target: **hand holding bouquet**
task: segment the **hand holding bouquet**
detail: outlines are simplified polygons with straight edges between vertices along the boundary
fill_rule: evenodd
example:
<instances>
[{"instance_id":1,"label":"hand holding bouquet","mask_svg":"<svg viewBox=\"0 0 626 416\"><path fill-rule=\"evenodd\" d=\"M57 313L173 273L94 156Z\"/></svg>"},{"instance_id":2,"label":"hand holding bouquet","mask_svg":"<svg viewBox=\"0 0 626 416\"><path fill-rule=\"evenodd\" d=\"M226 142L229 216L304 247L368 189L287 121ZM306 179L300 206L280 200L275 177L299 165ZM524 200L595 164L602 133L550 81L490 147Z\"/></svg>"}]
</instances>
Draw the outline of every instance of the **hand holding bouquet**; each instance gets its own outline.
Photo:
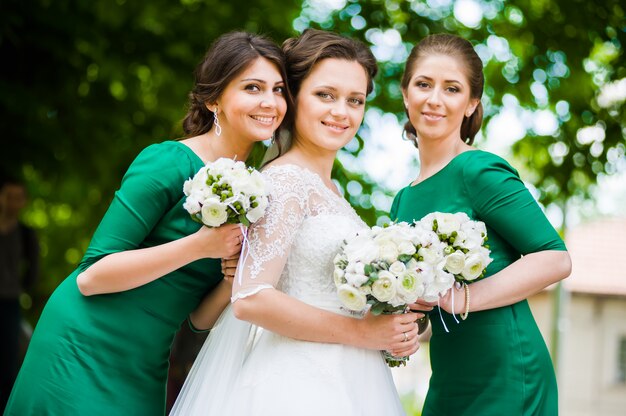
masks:
<instances>
[{"instance_id":1,"label":"hand holding bouquet","mask_svg":"<svg viewBox=\"0 0 626 416\"><path fill-rule=\"evenodd\" d=\"M194 220L210 227L218 227L226 223L241 224L247 227L262 216L268 204L268 186L259 172L241 162L226 158L220 158L213 162L209 162L196 173L193 178L189 179L184 182L183 190L186 197L183 207L188 211Z\"/></svg>"},{"instance_id":2,"label":"hand holding bouquet","mask_svg":"<svg viewBox=\"0 0 626 416\"><path fill-rule=\"evenodd\" d=\"M487 237L484 223L472 220L464 213L449 214L436 212L412 224L402 222L383 227L375 227L363 230L344 244L334 260L334 279L340 300L347 309L354 311L362 311L369 305L373 314L404 312L409 304L420 298L432 303L449 290L455 282L465 283L483 277L487 266L491 261L488 248L485 244ZM391 366L405 365L408 357L397 358L385 353L387 363Z\"/></svg>"}]
</instances>

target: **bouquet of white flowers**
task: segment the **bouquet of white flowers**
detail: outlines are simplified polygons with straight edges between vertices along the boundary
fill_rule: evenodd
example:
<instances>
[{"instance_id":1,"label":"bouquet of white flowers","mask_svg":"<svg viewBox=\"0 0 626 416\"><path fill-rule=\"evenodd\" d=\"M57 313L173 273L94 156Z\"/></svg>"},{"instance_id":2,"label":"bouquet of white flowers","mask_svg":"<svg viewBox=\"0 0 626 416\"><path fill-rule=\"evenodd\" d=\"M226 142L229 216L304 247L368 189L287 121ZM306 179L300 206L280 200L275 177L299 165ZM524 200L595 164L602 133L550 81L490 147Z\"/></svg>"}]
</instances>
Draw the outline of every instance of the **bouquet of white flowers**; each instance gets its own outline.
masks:
<instances>
[{"instance_id":1,"label":"bouquet of white flowers","mask_svg":"<svg viewBox=\"0 0 626 416\"><path fill-rule=\"evenodd\" d=\"M256 221L263 215L268 203L268 186L261 174L253 168L247 167L243 162L225 158L220 158L213 162L209 162L196 173L193 178L184 181L183 192L187 196L183 206L190 214L194 220L210 227L218 227L224 223L239 224L247 226Z\"/></svg>"},{"instance_id":2,"label":"bouquet of white flowers","mask_svg":"<svg viewBox=\"0 0 626 416\"><path fill-rule=\"evenodd\" d=\"M488 247L483 244L487 241L485 223L470 220L466 214L433 213L411 224L402 222L383 227L364 229L351 239L346 240L334 260L334 279L339 298L344 307L352 311L364 311L368 304L373 314L387 313L404 313L407 309L407 305L421 298L432 303L445 294L456 282L467 282L483 276L485 269L490 262ZM405 365L408 357L396 358L385 352L386 362L391 366Z\"/></svg>"},{"instance_id":3,"label":"bouquet of white flowers","mask_svg":"<svg viewBox=\"0 0 626 416\"><path fill-rule=\"evenodd\" d=\"M471 220L468 215L462 212L454 213L447 213L435 212L425 216L421 220L414 223L415 228L420 231L420 242L417 253L419 261L434 269L435 278L433 283L427 287L422 298L427 301L435 301L449 289L455 281L462 284L477 280L484 277L487 266L491 263L490 252L487 242L487 233L485 224L480 221Z\"/></svg>"}]
</instances>

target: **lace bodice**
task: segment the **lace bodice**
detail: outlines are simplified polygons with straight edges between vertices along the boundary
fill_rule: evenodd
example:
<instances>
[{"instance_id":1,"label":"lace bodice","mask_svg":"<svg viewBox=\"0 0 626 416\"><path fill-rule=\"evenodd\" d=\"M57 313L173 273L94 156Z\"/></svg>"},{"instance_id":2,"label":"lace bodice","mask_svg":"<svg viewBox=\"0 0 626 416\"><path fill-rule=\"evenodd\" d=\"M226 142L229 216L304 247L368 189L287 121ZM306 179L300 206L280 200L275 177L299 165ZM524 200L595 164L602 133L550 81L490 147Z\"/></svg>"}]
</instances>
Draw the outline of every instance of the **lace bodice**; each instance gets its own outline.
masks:
<instances>
[{"instance_id":1,"label":"lace bodice","mask_svg":"<svg viewBox=\"0 0 626 416\"><path fill-rule=\"evenodd\" d=\"M234 282L233 301L267 288L276 288L307 303L326 309L339 311L339 304L333 279L333 260L344 240L366 226L346 200L331 191L317 174L296 165L275 165L267 168L262 172L272 187L267 210L263 218L251 226L248 235L250 252L244 263L241 276Z\"/></svg>"}]
</instances>

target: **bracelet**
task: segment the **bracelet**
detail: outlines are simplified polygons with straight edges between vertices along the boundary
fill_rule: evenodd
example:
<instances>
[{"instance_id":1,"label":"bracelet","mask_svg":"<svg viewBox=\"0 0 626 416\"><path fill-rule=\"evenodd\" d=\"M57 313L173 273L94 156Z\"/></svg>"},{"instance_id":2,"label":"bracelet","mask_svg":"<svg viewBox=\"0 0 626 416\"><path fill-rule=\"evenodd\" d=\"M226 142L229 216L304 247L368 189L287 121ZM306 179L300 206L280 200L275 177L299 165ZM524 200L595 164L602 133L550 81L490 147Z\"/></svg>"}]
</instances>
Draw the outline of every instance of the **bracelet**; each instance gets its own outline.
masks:
<instances>
[{"instance_id":1,"label":"bracelet","mask_svg":"<svg viewBox=\"0 0 626 416\"><path fill-rule=\"evenodd\" d=\"M467 283L463 283L465 295L465 311L460 316L462 320L465 320L468 316L470 308L470 292L469 287Z\"/></svg>"}]
</instances>

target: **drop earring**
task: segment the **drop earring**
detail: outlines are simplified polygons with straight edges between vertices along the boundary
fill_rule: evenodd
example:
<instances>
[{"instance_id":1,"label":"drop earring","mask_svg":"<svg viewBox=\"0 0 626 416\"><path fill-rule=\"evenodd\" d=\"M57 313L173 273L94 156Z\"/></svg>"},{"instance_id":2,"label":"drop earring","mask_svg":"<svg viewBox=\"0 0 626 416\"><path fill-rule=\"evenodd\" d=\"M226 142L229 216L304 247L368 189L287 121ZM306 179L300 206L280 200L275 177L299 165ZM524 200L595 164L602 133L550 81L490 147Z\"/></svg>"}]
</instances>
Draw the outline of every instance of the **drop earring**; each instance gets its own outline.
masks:
<instances>
[{"instance_id":1,"label":"drop earring","mask_svg":"<svg viewBox=\"0 0 626 416\"><path fill-rule=\"evenodd\" d=\"M213 113L214 115L214 120L215 132L217 136L220 136L221 134L222 129L219 123L218 114L218 110L217 107Z\"/></svg>"}]
</instances>

